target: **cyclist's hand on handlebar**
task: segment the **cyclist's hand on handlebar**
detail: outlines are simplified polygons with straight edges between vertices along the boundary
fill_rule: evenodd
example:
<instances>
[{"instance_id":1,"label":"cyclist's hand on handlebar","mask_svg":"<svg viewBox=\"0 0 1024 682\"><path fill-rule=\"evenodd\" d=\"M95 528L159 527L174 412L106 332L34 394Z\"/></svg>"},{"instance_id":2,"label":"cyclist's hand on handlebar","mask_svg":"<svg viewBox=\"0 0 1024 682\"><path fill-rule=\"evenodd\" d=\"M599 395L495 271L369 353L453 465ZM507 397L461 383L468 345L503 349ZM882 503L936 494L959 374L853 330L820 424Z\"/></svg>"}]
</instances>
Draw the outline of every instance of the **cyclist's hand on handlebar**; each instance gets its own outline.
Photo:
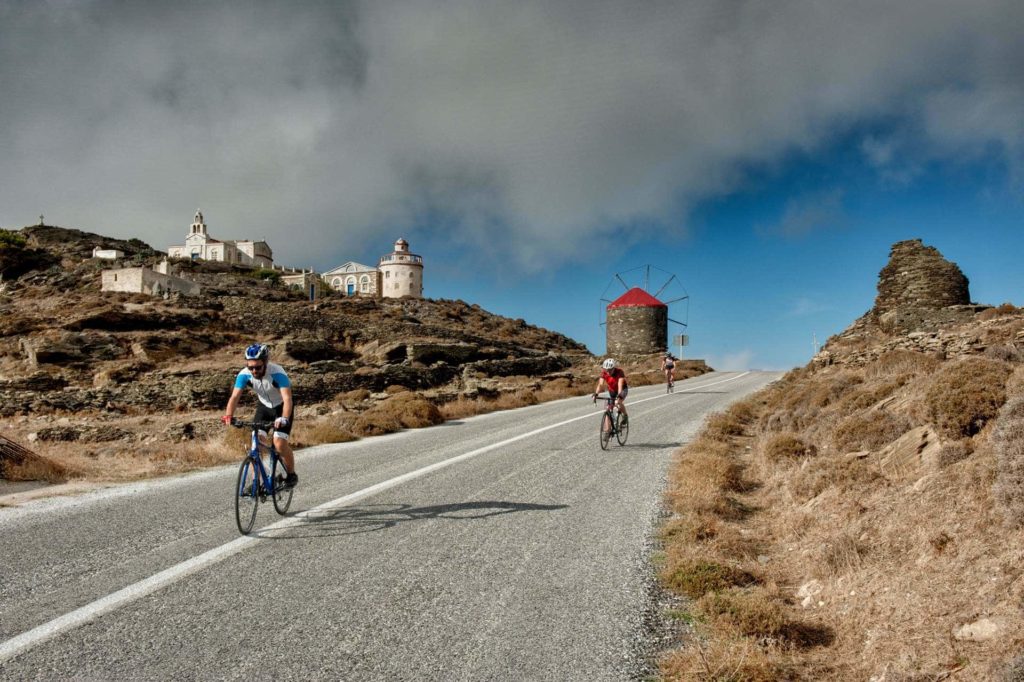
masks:
<instances>
[{"instance_id":1,"label":"cyclist's hand on handlebar","mask_svg":"<svg viewBox=\"0 0 1024 682\"><path fill-rule=\"evenodd\" d=\"M592 402L595 403L596 403L598 398L598 394L596 393L595 392L592 396Z\"/></svg>"},{"instance_id":2,"label":"cyclist's hand on handlebar","mask_svg":"<svg viewBox=\"0 0 1024 682\"><path fill-rule=\"evenodd\" d=\"M222 423L226 425L232 424L234 420L233 416L227 415L223 415L221 418Z\"/></svg>"},{"instance_id":3,"label":"cyclist's hand on handlebar","mask_svg":"<svg viewBox=\"0 0 1024 682\"><path fill-rule=\"evenodd\" d=\"M274 428L281 428L287 426L289 422L289 419L285 417L280 417L274 420Z\"/></svg>"}]
</instances>

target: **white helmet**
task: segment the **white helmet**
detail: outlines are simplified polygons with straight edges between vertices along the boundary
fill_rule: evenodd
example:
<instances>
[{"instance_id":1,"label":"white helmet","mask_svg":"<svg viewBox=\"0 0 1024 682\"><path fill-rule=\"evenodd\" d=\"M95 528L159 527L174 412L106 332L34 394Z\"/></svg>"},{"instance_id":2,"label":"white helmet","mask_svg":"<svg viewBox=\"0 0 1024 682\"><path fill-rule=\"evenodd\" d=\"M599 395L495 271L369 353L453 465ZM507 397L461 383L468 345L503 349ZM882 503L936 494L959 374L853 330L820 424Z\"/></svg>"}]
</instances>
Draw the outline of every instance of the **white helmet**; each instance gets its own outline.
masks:
<instances>
[{"instance_id":1,"label":"white helmet","mask_svg":"<svg viewBox=\"0 0 1024 682\"><path fill-rule=\"evenodd\" d=\"M616 363L614 359L608 358L602 363L602 367L606 370L611 370L616 367Z\"/></svg>"}]
</instances>

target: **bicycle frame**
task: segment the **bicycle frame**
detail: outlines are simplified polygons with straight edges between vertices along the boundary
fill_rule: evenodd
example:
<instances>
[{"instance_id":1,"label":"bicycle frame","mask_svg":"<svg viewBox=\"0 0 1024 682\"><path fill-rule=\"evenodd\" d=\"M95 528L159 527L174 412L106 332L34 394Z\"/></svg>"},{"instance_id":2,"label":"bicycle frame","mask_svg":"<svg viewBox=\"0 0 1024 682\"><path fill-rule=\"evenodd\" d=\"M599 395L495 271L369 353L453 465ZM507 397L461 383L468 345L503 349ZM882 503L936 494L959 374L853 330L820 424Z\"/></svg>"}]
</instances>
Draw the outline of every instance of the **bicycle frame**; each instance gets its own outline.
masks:
<instances>
[{"instance_id":1,"label":"bicycle frame","mask_svg":"<svg viewBox=\"0 0 1024 682\"><path fill-rule=\"evenodd\" d=\"M619 412L616 399L606 398L606 407L604 417L608 419L610 424L610 433L614 435L617 431L617 419ZM607 422L602 422L603 424Z\"/></svg>"},{"instance_id":2,"label":"bicycle frame","mask_svg":"<svg viewBox=\"0 0 1024 682\"><path fill-rule=\"evenodd\" d=\"M248 457L255 461L253 465L255 473L259 480L263 493L272 495L274 492L274 482L271 473L273 470L275 461L279 458L271 440L269 444L264 446L259 439L259 427L252 427L250 452L249 450ZM268 467L264 467L260 451L260 446L268 448L269 454L269 462Z\"/></svg>"}]
</instances>

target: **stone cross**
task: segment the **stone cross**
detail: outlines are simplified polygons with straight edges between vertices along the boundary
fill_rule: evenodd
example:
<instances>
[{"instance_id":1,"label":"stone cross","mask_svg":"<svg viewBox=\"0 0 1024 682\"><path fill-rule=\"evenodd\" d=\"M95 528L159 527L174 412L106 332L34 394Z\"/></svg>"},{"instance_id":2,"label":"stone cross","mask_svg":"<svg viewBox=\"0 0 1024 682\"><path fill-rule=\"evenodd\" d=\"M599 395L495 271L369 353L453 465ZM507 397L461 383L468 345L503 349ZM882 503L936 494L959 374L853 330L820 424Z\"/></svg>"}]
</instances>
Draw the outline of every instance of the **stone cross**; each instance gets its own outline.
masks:
<instances>
[{"instance_id":1,"label":"stone cross","mask_svg":"<svg viewBox=\"0 0 1024 682\"><path fill-rule=\"evenodd\" d=\"M39 217L39 226L43 226L44 224L44 216L41 214Z\"/></svg>"}]
</instances>

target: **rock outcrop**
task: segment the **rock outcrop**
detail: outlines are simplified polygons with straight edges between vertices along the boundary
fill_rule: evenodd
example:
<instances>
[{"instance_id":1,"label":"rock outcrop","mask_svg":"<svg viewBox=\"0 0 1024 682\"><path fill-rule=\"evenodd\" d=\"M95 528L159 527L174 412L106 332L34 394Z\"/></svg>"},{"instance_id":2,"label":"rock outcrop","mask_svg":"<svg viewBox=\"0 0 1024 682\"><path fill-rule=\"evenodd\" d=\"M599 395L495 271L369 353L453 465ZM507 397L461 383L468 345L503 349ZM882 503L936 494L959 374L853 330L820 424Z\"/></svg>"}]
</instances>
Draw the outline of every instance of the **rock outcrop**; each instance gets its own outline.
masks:
<instances>
[{"instance_id":1,"label":"rock outcrop","mask_svg":"<svg viewBox=\"0 0 1024 682\"><path fill-rule=\"evenodd\" d=\"M936 248L924 245L920 239L896 242L891 248L889 261L880 272L877 297L872 308L843 332L831 338L814 360L815 365L846 364L857 365L872 361L884 353L900 350L930 353L946 358L990 352L1015 353L1017 344L1024 342L1021 320L1014 313L1015 309L1001 312L970 301L969 280L955 263L945 259Z\"/></svg>"}]
</instances>

